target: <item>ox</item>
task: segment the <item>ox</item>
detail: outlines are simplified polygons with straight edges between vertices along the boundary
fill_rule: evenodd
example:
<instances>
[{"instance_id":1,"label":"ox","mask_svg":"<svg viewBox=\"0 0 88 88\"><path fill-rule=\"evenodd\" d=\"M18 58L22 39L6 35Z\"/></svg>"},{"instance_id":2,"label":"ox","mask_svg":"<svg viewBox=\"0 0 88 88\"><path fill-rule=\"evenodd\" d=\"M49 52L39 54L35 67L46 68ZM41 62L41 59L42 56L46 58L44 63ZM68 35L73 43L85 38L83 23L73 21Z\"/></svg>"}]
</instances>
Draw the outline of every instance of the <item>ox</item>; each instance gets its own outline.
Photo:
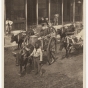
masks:
<instances>
[{"instance_id":1,"label":"ox","mask_svg":"<svg viewBox=\"0 0 88 88\"><path fill-rule=\"evenodd\" d=\"M80 37L80 39L75 36L66 36L64 39L63 37L60 43L60 49L61 51L64 47L66 51L66 57L68 57L71 52L72 49L79 50L79 48L82 48L83 41Z\"/></svg>"},{"instance_id":2,"label":"ox","mask_svg":"<svg viewBox=\"0 0 88 88\"><path fill-rule=\"evenodd\" d=\"M60 43L60 50L62 50L64 48L66 51L66 55L64 56L68 57L71 52L73 42L72 39L70 39L67 37L64 38L63 37Z\"/></svg>"},{"instance_id":3,"label":"ox","mask_svg":"<svg viewBox=\"0 0 88 88\"><path fill-rule=\"evenodd\" d=\"M12 34L11 38L11 42L15 42L14 41L18 44L18 49L21 48L23 42L27 42L27 41L31 35L34 35L34 31L32 30L28 31L27 31L24 33L22 32L16 35Z\"/></svg>"},{"instance_id":4,"label":"ox","mask_svg":"<svg viewBox=\"0 0 88 88\"><path fill-rule=\"evenodd\" d=\"M25 37L22 33L20 33L16 35L12 34L11 39L11 43L15 41L18 45L18 49L21 48L22 44L24 40L24 36Z\"/></svg>"},{"instance_id":5,"label":"ox","mask_svg":"<svg viewBox=\"0 0 88 88\"><path fill-rule=\"evenodd\" d=\"M23 68L23 65L26 72L26 67L28 62L29 62L31 66L32 64L32 59L31 58L33 57L29 58L27 57L30 56L30 55L34 49L33 45L29 44L28 47L30 50L28 51L25 50L25 48L22 48L18 53L14 53L13 51L13 54L16 59L16 65L20 66L20 74L22 74L22 66Z\"/></svg>"},{"instance_id":6,"label":"ox","mask_svg":"<svg viewBox=\"0 0 88 88\"><path fill-rule=\"evenodd\" d=\"M72 24L71 26L67 27L62 27L61 29L57 29L57 34L59 34L61 39L66 37L67 33L70 32L70 34L74 34L75 28Z\"/></svg>"}]
</instances>

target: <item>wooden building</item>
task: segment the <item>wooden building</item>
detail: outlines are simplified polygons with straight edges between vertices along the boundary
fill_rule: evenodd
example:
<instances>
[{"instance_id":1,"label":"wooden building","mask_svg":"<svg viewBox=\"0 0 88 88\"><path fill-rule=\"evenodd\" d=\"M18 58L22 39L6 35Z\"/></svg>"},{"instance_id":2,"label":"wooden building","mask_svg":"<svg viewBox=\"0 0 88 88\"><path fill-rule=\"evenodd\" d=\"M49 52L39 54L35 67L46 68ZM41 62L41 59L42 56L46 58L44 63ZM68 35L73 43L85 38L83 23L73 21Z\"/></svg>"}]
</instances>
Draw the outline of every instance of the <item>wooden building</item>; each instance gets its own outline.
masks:
<instances>
[{"instance_id":1,"label":"wooden building","mask_svg":"<svg viewBox=\"0 0 88 88\"><path fill-rule=\"evenodd\" d=\"M8 18L14 22L14 30L15 28L18 29L20 28L21 29L23 28L24 29L26 25L26 29L27 31L27 26L30 25L34 24L38 25L39 23L39 21L41 17L45 17L49 18L49 22L53 21L54 16L55 14L59 14L58 24L63 24L65 22L70 22L68 23L72 22L74 23L76 21L82 21L83 17L83 0L5 0L5 15L6 13L5 19L6 17L5 21Z\"/></svg>"}]
</instances>

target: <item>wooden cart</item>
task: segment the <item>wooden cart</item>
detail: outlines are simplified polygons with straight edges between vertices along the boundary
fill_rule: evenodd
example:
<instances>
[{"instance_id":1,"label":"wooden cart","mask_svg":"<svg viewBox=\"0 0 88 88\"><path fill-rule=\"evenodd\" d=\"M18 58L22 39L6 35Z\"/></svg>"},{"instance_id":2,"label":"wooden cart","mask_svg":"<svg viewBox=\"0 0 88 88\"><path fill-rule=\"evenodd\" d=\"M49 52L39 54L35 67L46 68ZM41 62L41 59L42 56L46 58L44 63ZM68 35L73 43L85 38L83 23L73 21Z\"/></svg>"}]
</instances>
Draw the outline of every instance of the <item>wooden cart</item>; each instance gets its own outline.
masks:
<instances>
[{"instance_id":1,"label":"wooden cart","mask_svg":"<svg viewBox=\"0 0 88 88\"><path fill-rule=\"evenodd\" d=\"M46 53L48 63L51 64L55 61L56 57L56 51L57 45L56 41L57 43L56 36L56 30L52 27L48 27L42 30L38 33L32 36L30 36L29 43L31 43L33 46L37 40L40 40L41 42L41 46L43 53L43 55L46 55L44 53Z\"/></svg>"}]
</instances>

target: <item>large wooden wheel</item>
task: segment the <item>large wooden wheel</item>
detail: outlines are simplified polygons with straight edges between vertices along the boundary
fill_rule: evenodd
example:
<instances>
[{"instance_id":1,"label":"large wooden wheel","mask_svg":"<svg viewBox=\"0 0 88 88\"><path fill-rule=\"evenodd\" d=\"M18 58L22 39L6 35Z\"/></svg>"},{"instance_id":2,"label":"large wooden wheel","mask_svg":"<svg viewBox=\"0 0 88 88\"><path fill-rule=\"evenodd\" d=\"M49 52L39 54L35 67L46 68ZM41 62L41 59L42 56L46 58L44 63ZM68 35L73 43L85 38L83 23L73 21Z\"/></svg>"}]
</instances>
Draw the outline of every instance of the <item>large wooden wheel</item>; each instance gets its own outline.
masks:
<instances>
[{"instance_id":1,"label":"large wooden wheel","mask_svg":"<svg viewBox=\"0 0 88 88\"><path fill-rule=\"evenodd\" d=\"M48 45L47 50L48 62L50 64L52 64L56 59L56 47L57 49L56 43L56 39L54 37L50 39Z\"/></svg>"}]
</instances>

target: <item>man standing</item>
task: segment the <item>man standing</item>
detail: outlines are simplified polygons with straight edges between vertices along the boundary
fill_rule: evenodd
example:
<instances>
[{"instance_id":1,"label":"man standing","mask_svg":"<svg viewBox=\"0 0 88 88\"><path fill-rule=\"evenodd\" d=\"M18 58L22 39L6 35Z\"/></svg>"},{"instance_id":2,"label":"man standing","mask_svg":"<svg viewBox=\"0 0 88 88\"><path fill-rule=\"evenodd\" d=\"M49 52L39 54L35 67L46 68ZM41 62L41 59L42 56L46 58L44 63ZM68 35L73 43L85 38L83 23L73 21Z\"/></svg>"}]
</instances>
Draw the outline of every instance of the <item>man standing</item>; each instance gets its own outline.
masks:
<instances>
[{"instance_id":1,"label":"man standing","mask_svg":"<svg viewBox=\"0 0 88 88\"><path fill-rule=\"evenodd\" d=\"M7 18L6 23L6 30L8 34L10 34L12 29L12 24L14 23Z\"/></svg>"},{"instance_id":2,"label":"man standing","mask_svg":"<svg viewBox=\"0 0 88 88\"><path fill-rule=\"evenodd\" d=\"M54 17L54 25L58 25L58 20L59 14L55 14Z\"/></svg>"}]
</instances>

